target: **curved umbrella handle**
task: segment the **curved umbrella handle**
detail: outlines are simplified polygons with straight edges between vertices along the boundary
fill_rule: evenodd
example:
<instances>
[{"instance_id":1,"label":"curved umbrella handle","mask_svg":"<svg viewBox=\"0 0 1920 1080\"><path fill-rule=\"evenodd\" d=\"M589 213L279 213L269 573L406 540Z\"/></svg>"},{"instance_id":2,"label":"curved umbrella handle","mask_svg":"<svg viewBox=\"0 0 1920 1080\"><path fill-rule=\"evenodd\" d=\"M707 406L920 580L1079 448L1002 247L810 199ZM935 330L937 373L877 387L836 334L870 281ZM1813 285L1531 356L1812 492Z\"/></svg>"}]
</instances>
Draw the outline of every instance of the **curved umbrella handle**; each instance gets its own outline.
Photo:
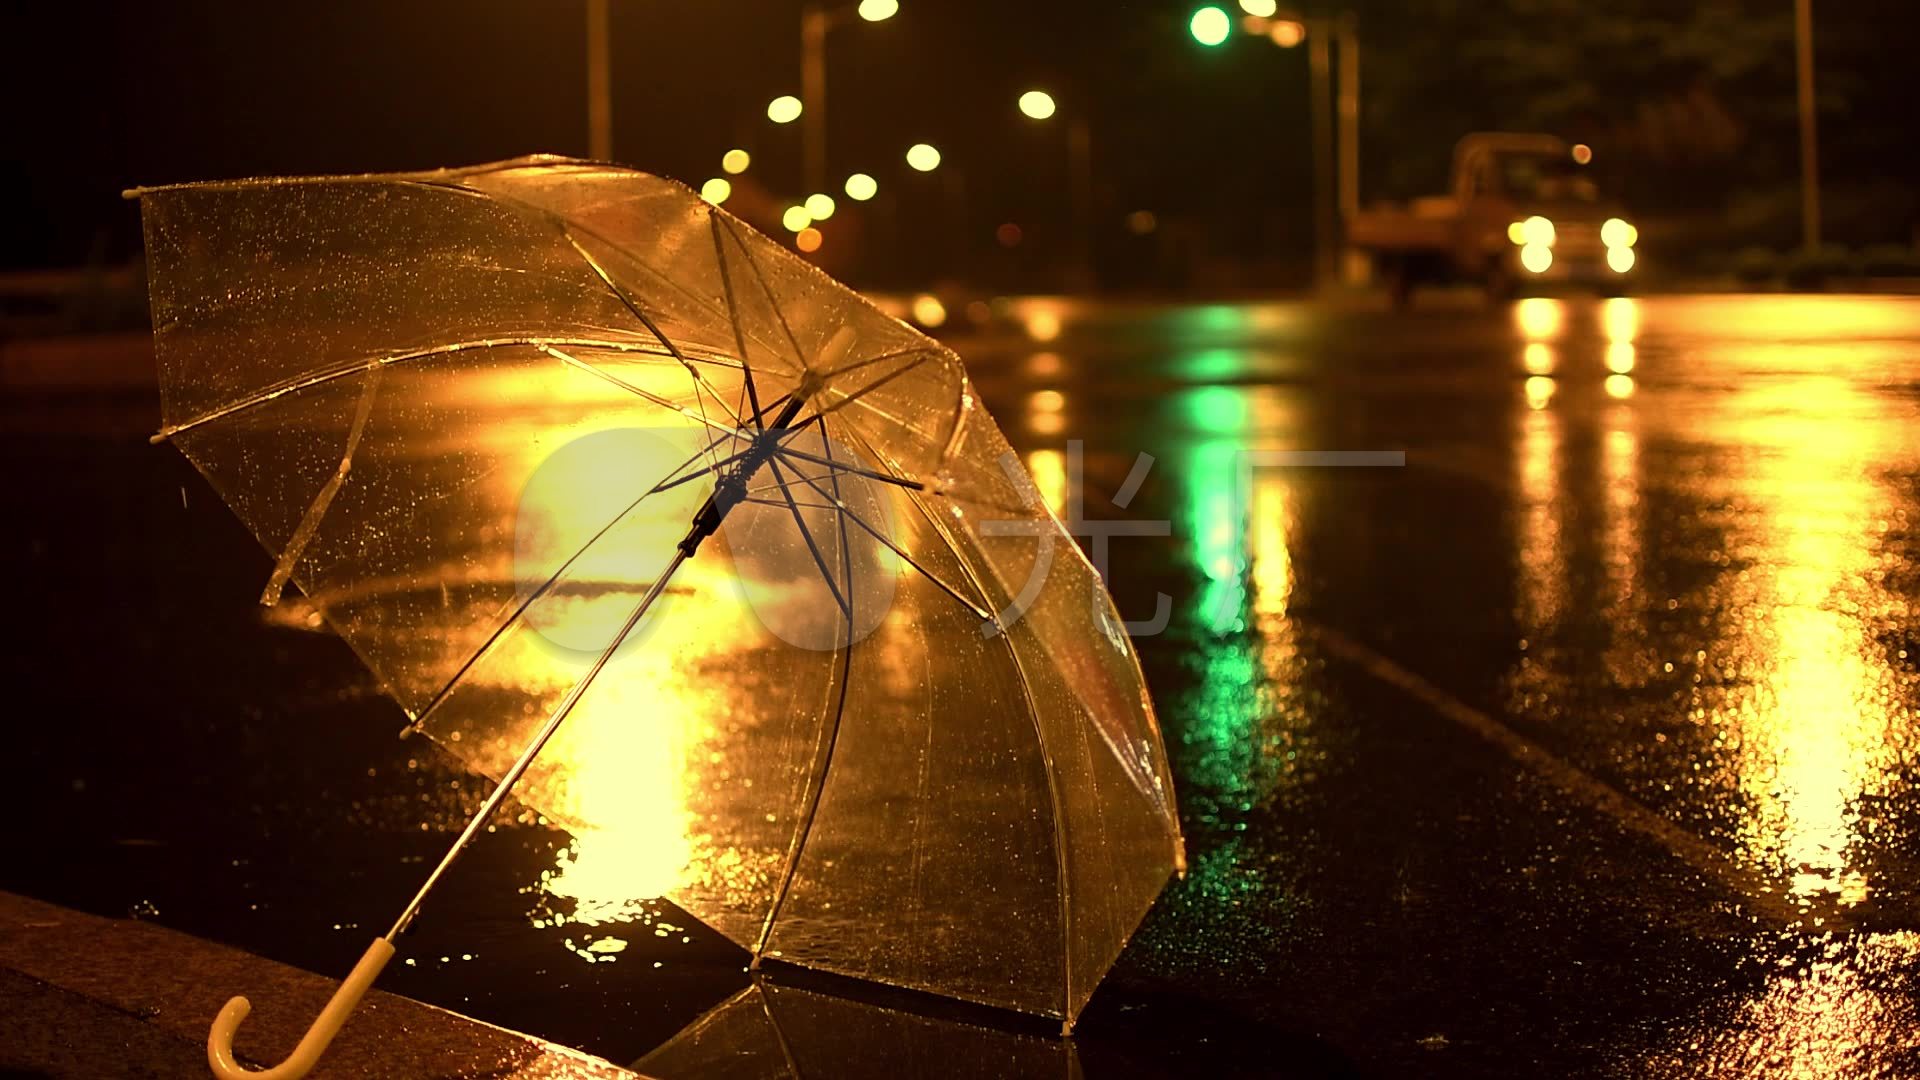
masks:
<instances>
[{"instance_id":1,"label":"curved umbrella handle","mask_svg":"<svg viewBox=\"0 0 1920 1080\"><path fill-rule=\"evenodd\" d=\"M208 1039L208 1060L214 1075L222 1080L298 1080L311 1070L371 985L394 954L394 945L385 938L376 938L285 1061L265 1070L250 1070L235 1061L232 1046L237 1029L250 1011L250 1002L244 997L236 996L228 1001L214 1020Z\"/></svg>"}]
</instances>

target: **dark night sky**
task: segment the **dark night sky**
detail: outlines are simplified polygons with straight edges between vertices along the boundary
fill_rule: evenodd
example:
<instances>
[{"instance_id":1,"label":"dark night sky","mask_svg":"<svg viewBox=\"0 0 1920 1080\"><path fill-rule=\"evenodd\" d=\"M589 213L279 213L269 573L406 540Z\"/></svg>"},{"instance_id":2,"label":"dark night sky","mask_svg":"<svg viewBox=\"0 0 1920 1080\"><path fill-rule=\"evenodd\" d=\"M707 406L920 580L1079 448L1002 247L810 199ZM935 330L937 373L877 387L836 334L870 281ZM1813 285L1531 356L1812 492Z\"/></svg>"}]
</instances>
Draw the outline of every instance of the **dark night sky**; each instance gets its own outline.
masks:
<instances>
[{"instance_id":1,"label":"dark night sky","mask_svg":"<svg viewBox=\"0 0 1920 1080\"><path fill-rule=\"evenodd\" d=\"M0 265L70 264L133 253L135 212L116 198L125 185L234 176L395 169L470 163L538 151L584 154L583 0L340 0L317 4L80 2L21 6L0 17L9 116L0 191L9 206ZM1198 0L905 0L894 21L837 29L830 43L833 171L868 170L914 199L935 196L900 163L906 145L930 140L964 173L975 216L1058 228L1064 215L1063 135L1017 115L1016 93L1037 84L1092 118L1102 222L1139 208L1199 220L1245 255L1302 247L1308 235L1307 54L1243 36L1221 51L1196 48L1184 26ZM1733 114L1717 158L1636 162L1637 193L1711 209L1731 206L1743 183L1776 197L1792 174L1791 0L1709 0L1677 7L1648 0L1352 0L1368 43L1363 182L1367 195L1405 195L1438 183L1452 139L1472 128L1538 126L1628 141L1661 127L1683 152L1708 144L1690 133L1699 87ZM732 3L613 0L616 157L698 185L730 145L746 145L783 194L796 194L798 125L777 129L763 118L766 100L798 89L797 0ZM1881 184L1889 239L1912 227L1915 157L1909 115L1914 68L1903 55L1920 21L1902 0L1863 0L1844 13L1822 5L1823 100L1837 183Z\"/></svg>"},{"instance_id":2,"label":"dark night sky","mask_svg":"<svg viewBox=\"0 0 1920 1080\"><path fill-rule=\"evenodd\" d=\"M45 8L13 40L9 100L28 103L6 144L7 201L32 205L34 219L10 228L8 263L84 259L100 221L113 222L115 247L128 244L131 209L109 205L124 185L233 176L397 169L467 163L539 151L585 153L582 2L341 0L308 5L122 3ZM1305 195L1305 50L1200 51L1185 35L1185 3L1127 4L904 0L902 14L886 24L850 23L829 39L833 168L910 179L900 155L914 141L931 141L963 172L982 215L1054 212L1064 172L1063 136L1019 117L1013 102L1022 88L1044 84L1068 107L1090 110L1104 195L1115 207L1210 201L1220 193L1249 197L1278 179ZM620 160L699 184L730 145L747 145L772 178L797 175L798 124L778 129L764 119L765 101L798 88L798 3L707 4L614 0L615 146Z\"/></svg>"}]
</instances>

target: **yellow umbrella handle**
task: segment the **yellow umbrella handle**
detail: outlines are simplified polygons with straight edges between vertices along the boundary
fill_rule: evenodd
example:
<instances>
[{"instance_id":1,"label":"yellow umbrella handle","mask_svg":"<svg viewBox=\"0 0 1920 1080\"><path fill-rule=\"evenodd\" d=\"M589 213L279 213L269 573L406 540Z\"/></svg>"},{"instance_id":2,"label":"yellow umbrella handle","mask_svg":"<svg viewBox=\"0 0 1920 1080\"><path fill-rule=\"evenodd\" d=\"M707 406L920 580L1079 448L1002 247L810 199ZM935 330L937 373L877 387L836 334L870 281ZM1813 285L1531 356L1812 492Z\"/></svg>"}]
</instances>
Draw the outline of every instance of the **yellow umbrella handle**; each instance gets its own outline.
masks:
<instances>
[{"instance_id":1,"label":"yellow umbrella handle","mask_svg":"<svg viewBox=\"0 0 1920 1080\"><path fill-rule=\"evenodd\" d=\"M208 1060L214 1075L222 1080L249 1078L256 1080L299 1080L310 1071L396 951L391 941L383 937L374 940L350 974L343 982L288 1058L276 1066L260 1071L248 1069L235 1061L232 1046L237 1029L250 1011L250 1002L244 997L236 996L228 1001L214 1020L208 1039Z\"/></svg>"}]
</instances>

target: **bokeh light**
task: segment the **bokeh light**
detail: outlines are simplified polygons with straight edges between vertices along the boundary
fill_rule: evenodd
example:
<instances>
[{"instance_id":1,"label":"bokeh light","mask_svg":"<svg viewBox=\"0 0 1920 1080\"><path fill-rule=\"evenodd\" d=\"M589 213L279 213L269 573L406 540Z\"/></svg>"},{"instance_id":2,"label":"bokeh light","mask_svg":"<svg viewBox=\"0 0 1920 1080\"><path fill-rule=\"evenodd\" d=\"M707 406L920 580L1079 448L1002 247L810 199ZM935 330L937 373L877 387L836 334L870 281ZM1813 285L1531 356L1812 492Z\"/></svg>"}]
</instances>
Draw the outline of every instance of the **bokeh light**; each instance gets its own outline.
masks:
<instances>
[{"instance_id":1,"label":"bokeh light","mask_svg":"<svg viewBox=\"0 0 1920 1080\"><path fill-rule=\"evenodd\" d=\"M1603 243L1609 247L1631 247L1637 242L1638 236L1637 228L1621 218L1609 218L1602 226L1600 235Z\"/></svg>"},{"instance_id":2,"label":"bokeh light","mask_svg":"<svg viewBox=\"0 0 1920 1080\"><path fill-rule=\"evenodd\" d=\"M862 173L854 173L847 178L844 189L848 197L856 201L865 201L873 198L877 193L877 183L872 176Z\"/></svg>"},{"instance_id":3,"label":"bokeh light","mask_svg":"<svg viewBox=\"0 0 1920 1080\"><path fill-rule=\"evenodd\" d=\"M1616 246L1608 248L1607 255L1607 263L1614 272L1624 274L1630 271L1636 263L1636 257L1633 247Z\"/></svg>"},{"instance_id":4,"label":"bokeh light","mask_svg":"<svg viewBox=\"0 0 1920 1080\"><path fill-rule=\"evenodd\" d=\"M1529 217L1522 222L1522 236L1525 244L1550 247L1556 243L1557 235L1553 221L1543 216L1535 215Z\"/></svg>"},{"instance_id":5,"label":"bokeh light","mask_svg":"<svg viewBox=\"0 0 1920 1080\"><path fill-rule=\"evenodd\" d=\"M1250 15L1265 18L1272 18L1278 11L1276 0L1239 0L1239 5L1243 11Z\"/></svg>"},{"instance_id":6,"label":"bokeh light","mask_svg":"<svg viewBox=\"0 0 1920 1080\"><path fill-rule=\"evenodd\" d=\"M898 0L862 0L857 9L858 17L870 22L879 22L890 18L898 12L899 8Z\"/></svg>"},{"instance_id":7,"label":"bokeh light","mask_svg":"<svg viewBox=\"0 0 1920 1080\"><path fill-rule=\"evenodd\" d=\"M910 167L921 172L930 172L937 168L941 162L941 156L938 150L930 144L918 143L909 148L906 154L906 160Z\"/></svg>"},{"instance_id":8,"label":"bokeh light","mask_svg":"<svg viewBox=\"0 0 1920 1080\"><path fill-rule=\"evenodd\" d=\"M708 180L700 187L700 196L708 202L717 205L725 202L731 196L731 183L724 178L717 177Z\"/></svg>"},{"instance_id":9,"label":"bokeh light","mask_svg":"<svg viewBox=\"0 0 1920 1080\"><path fill-rule=\"evenodd\" d=\"M1213 6L1207 6L1196 11L1190 21L1190 31L1195 40L1202 45L1210 47L1218 46L1225 42L1231 31L1231 20L1223 9Z\"/></svg>"},{"instance_id":10,"label":"bokeh light","mask_svg":"<svg viewBox=\"0 0 1920 1080\"><path fill-rule=\"evenodd\" d=\"M799 98L789 95L783 95L772 100L767 107L767 117L776 124L785 124L794 121L801 115L804 108Z\"/></svg>"},{"instance_id":11,"label":"bokeh light","mask_svg":"<svg viewBox=\"0 0 1920 1080\"><path fill-rule=\"evenodd\" d=\"M817 193L807 197L804 203L804 208L813 220L818 221L826 220L832 216L836 208L836 204L832 197L824 193Z\"/></svg>"},{"instance_id":12,"label":"bokeh light","mask_svg":"<svg viewBox=\"0 0 1920 1080\"><path fill-rule=\"evenodd\" d=\"M1056 103L1049 93L1041 90L1029 90L1022 94L1018 100L1019 109L1024 115L1037 120L1046 120L1056 113Z\"/></svg>"},{"instance_id":13,"label":"bokeh light","mask_svg":"<svg viewBox=\"0 0 1920 1080\"><path fill-rule=\"evenodd\" d=\"M806 253L817 251L823 244L823 235L818 229L811 227L806 227L796 233L794 242L797 249Z\"/></svg>"},{"instance_id":14,"label":"bokeh light","mask_svg":"<svg viewBox=\"0 0 1920 1080\"><path fill-rule=\"evenodd\" d=\"M1143 209L1130 212L1126 218L1126 226L1131 233L1138 236L1145 236L1156 231L1158 224L1157 217L1152 211Z\"/></svg>"},{"instance_id":15,"label":"bokeh light","mask_svg":"<svg viewBox=\"0 0 1920 1080\"><path fill-rule=\"evenodd\" d=\"M1303 23L1292 20L1278 20L1271 23L1268 30L1269 38L1274 44L1283 48L1293 48L1306 39L1306 29Z\"/></svg>"},{"instance_id":16,"label":"bokeh light","mask_svg":"<svg viewBox=\"0 0 1920 1080\"><path fill-rule=\"evenodd\" d=\"M1577 164L1585 165L1590 163L1593 155L1590 147L1585 144L1575 144L1571 149L1571 157Z\"/></svg>"},{"instance_id":17,"label":"bokeh light","mask_svg":"<svg viewBox=\"0 0 1920 1080\"><path fill-rule=\"evenodd\" d=\"M1529 243L1522 247L1520 254L1521 264L1529 271L1536 274L1543 273L1551 267L1553 259L1551 249L1544 244Z\"/></svg>"},{"instance_id":18,"label":"bokeh light","mask_svg":"<svg viewBox=\"0 0 1920 1080\"><path fill-rule=\"evenodd\" d=\"M938 298L930 294L919 294L912 299L910 306L910 312L913 320L924 327L935 328L942 326L947 320L947 313L945 307Z\"/></svg>"},{"instance_id":19,"label":"bokeh light","mask_svg":"<svg viewBox=\"0 0 1920 1080\"><path fill-rule=\"evenodd\" d=\"M735 148L726 152L722 159L722 167L724 172L735 175L742 173L748 168L751 162L751 155L744 149Z\"/></svg>"},{"instance_id":20,"label":"bokeh light","mask_svg":"<svg viewBox=\"0 0 1920 1080\"><path fill-rule=\"evenodd\" d=\"M1002 247L1011 248L1020 244L1023 238L1023 230L1017 223L1007 222L999 225L995 231L996 240Z\"/></svg>"},{"instance_id":21,"label":"bokeh light","mask_svg":"<svg viewBox=\"0 0 1920 1080\"><path fill-rule=\"evenodd\" d=\"M790 231L797 233L809 227L812 222L812 216L805 207L796 205L788 207L782 215L782 225Z\"/></svg>"}]
</instances>

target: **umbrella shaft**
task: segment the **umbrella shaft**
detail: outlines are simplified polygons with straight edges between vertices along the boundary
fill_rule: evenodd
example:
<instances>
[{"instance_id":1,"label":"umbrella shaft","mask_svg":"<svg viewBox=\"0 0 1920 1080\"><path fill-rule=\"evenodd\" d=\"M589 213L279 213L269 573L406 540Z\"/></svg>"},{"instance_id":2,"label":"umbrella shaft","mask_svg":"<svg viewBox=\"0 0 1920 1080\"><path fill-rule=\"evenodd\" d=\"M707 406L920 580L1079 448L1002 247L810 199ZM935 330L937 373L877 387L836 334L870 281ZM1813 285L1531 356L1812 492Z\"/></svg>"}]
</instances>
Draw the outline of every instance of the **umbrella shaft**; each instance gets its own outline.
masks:
<instances>
[{"instance_id":1,"label":"umbrella shaft","mask_svg":"<svg viewBox=\"0 0 1920 1080\"><path fill-rule=\"evenodd\" d=\"M469 821L460 835L428 877L385 937L388 942L395 942L417 915L426 898L465 849L484 827L625 640L634 630L690 553L681 548L647 591L621 629L583 677L579 679Z\"/></svg>"}]
</instances>

